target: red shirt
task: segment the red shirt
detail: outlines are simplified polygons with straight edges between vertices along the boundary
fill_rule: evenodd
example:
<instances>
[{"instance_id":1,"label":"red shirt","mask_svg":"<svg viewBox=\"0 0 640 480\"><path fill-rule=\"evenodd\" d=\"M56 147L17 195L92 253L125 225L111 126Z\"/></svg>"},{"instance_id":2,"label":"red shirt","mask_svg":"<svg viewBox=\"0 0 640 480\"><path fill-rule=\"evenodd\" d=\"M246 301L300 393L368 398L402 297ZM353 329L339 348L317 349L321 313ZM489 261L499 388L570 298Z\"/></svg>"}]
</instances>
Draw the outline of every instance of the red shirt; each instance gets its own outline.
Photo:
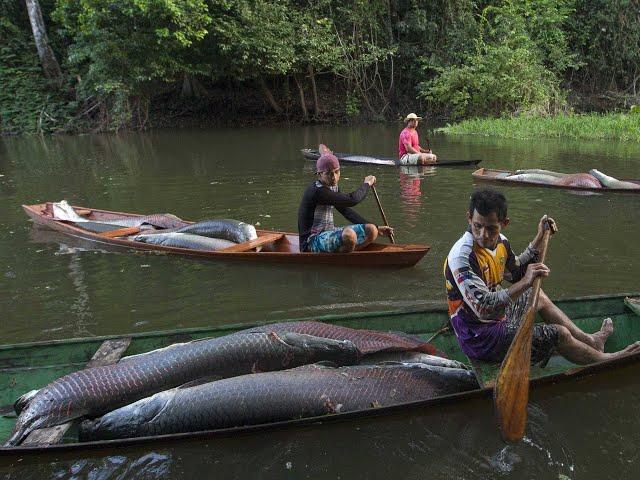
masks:
<instances>
[{"instance_id":1,"label":"red shirt","mask_svg":"<svg viewBox=\"0 0 640 480\"><path fill-rule=\"evenodd\" d=\"M416 151L420 151L418 134L416 129L411 129L407 127L402 130L399 137L398 150L399 158L408 153L405 147L405 143L409 143Z\"/></svg>"}]
</instances>

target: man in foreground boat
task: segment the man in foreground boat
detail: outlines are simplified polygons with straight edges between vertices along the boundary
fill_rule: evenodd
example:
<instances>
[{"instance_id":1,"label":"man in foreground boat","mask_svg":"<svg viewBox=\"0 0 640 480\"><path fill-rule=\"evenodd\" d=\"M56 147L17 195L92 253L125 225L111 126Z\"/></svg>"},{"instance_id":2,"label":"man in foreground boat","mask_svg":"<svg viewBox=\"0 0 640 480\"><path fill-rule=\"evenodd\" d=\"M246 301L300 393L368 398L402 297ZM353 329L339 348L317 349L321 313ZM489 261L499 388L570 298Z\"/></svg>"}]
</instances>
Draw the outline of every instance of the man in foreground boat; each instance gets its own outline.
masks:
<instances>
[{"instance_id":1,"label":"man in foreground boat","mask_svg":"<svg viewBox=\"0 0 640 480\"><path fill-rule=\"evenodd\" d=\"M376 239L378 234L387 235L394 232L390 227L382 226L378 227L365 219L356 212L350 208L358 204L364 199L376 180L375 176L366 176L360 188L348 194L341 193L338 188L338 184L340 177L340 166L337 157L325 146L321 144L320 149L321 154L316 163L317 179L305 189L298 212L298 226L300 242L300 251L305 252L346 253L365 248ZM341 228L336 228L333 220L333 211L334 207L348 220L354 224Z\"/></svg>"},{"instance_id":2,"label":"man in foreground boat","mask_svg":"<svg viewBox=\"0 0 640 480\"><path fill-rule=\"evenodd\" d=\"M476 191L472 194L467 215L469 228L452 248L447 258L444 271L450 319L460 345L467 357L494 362L502 361L524 316L533 281L536 277L549 275L550 271L546 265L537 262L538 252L547 223L554 222L545 215L539 222L536 236L523 253L517 256L513 253L509 241L500 231L509 224L506 198L500 193L490 189ZM636 342L625 349L614 353L604 353L604 344L613 331L613 325L610 317L604 320L600 331L590 334L582 332L541 290L536 309L546 324L535 324L532 341L531 362L544 365L555 351L574 363L586 364L607 360L640 350L640 344ZM504 279L513 282L507 289L500 288Z\"/></svg>"},{"instance_id":3,"label":"man in foreground boat","mask_svg":"<svg viewBox=\"0 0 640 480\"><path fill-rule=\"evenodd\" d=\"M429 165L437 163L437 157L432 153L431 149L425 149L420 146L419 141L419 137L417 131L417 126L422 117L418 117L415 113L411 113L406 116L405 121L406 126L400 134L398 145L398 156L400 165Z\"/></svg>"}]
</instances>

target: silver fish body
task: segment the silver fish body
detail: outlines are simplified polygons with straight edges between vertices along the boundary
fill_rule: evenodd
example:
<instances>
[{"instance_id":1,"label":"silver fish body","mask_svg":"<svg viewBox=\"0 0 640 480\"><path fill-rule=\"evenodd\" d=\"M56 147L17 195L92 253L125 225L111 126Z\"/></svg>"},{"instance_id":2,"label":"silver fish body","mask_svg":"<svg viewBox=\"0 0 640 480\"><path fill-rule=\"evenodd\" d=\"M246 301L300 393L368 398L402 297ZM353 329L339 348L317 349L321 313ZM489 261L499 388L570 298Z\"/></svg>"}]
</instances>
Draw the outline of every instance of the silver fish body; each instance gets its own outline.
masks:
<instances>
[{"instance_id":1,"label":"silver fish body","mask_svg":"<svg viewBox=\"0 0 640 480\"><path fill-rule=\"evenodd\" d=\"M227 240L216 238L210 238L198 235L184 233L172 232L170 233L141 234L133 237L134 241L170 247L185 248L199 250L210 250L217 251L237 244Z\"/></svg>"},{"instance_id":2,"label":"silver fish body","mask_svg":"<svg viewBox=\"0 0 640 480\"><path fill-rule=\"evenodd\" d=\"M257 233L254 226L241 221L228 219L220 220L209 220L196 223L181 228L176 232L199 235L207 237L223 239L237 243L243 243L257 238Z\"/></svg>"}]
</instances>

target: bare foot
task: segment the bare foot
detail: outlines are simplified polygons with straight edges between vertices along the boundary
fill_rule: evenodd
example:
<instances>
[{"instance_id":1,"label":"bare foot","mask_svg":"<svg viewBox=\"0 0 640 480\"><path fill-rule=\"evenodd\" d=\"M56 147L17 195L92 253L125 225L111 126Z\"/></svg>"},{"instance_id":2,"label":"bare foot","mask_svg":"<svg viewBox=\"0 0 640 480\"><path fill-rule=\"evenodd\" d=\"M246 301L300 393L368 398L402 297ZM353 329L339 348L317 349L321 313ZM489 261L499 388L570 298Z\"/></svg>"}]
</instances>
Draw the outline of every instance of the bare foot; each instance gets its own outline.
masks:
<instances>
[{"instance_id":1,"label":"bare foot","mask_svg":"<svg viewBox=\"0 0 640 480\"><path fill-rule=\"evenodd\" d=\"M617 358L628 355L635 354L640 352L640 341L636 341L622 350L614 353L606 354L609 357L606 359L612 359Z\"/></svg>"},{"instance_id":2,"label":"bare foot","mask_svg":"<svg viewBox=\"0 0 640 480\"><path fill-rule=\"evenodd\" d=\"M600 352L604 352L604 346L608 337L614 332L613 323L611 318L605 318L602 323L601 330L591 335L594 342L594 348Z\"/></svg>"}]
</instances>

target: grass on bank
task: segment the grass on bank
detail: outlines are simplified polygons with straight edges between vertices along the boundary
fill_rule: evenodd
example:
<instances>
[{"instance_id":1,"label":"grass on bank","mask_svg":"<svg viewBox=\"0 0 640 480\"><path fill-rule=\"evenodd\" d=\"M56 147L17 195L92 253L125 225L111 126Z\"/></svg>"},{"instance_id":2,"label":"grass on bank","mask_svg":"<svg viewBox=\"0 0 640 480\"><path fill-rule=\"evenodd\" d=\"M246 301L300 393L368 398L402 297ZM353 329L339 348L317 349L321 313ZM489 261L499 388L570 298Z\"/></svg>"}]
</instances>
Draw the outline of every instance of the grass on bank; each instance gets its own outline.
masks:
<instances>
[{"instance_id":1,"label":"grass on bank","mask_svg":"<svg viewBox=\"0 0 640 480\"><path fill-rule=\"evenodd\" d=\"M549 138L563 138L599 140L616 140L640 142L640 112L633 108L630 113L560 115L552 117L521 117L490 119L472 119L437 129L438 132L455 135L478 135L520 139Z\"/></svg>"}]
</instances>

